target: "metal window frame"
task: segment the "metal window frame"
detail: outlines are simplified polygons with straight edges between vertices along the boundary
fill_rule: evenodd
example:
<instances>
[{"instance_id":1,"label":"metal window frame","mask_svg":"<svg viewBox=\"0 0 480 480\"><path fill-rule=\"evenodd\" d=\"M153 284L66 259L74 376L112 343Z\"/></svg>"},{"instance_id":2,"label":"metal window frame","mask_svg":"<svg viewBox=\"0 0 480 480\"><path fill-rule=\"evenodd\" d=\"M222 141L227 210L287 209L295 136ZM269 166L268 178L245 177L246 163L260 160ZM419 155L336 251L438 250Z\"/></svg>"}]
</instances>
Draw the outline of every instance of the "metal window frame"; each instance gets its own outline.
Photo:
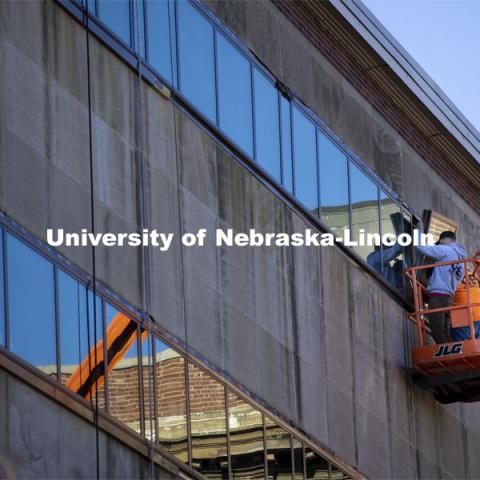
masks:
<instances>
[{"instance_id":1,"label":"metal window frame","mask_svg":"<svg viewBox=\"0 0 480 480\"><path fill-rule=\"evenodd\" d=\"M178 28L176 28L177 86L171 94L174 105L195 121L197 125L216 141L248 171L253 175L275 195L288 205L298 210L301 215L325 232L331 232L330 228L319 219L312 215L296 197L295 159L293 150L294 134L291 127L292 161L292 193L288 190L240 149L201 112L188 101L180 92L180 69L178 41ZM296 104L300 111L311 119L316 127L328 136L343 151L347 158L362 170L398 204L415 217L420 217L413 211L372 171L333 133L319 117L301 103L293 94L290 99L290 111L292 115L292 103ZM88 14L90 31L95 35L109 48L120 57L135 71L138 67L136 57L126 50L104 31L95 17L89 12L85 12L69 0L55 0L85 26L84 16ZM379 281L382 287L400 304L406 308L410 307L403 296L392 287L379 273L374 271L353 249L338 244L338 247ZM142 77L156 88L172 84L146 63L142 62ZM240 48L237 41L237 47L261 70L268 76L275 78L250 54L245 54L245 48ZM204 13L206 8L197 0L186 0L203 13L207 20L213 21L213 15ZM231 40L233 35L223 28L219 28L225 36ZM216 19L214 27L220 25ZM176 15L175 23L178 24L178 15Z\"/></svg>"},{"instance_id":2,"label":"metal window frame","mask_svg":"<svg viewBox=\"0 0 480 480\"><path fill-rule=\"evenodd\" d=\"M192 457L190 412L189 364L193 365L238 396L248 404L262 413L264 420L266 415L287 432L294 434L305 443L308 439L270 406L260 400L255 394L233 382L226 372L219 370L205 358L181 342L158 325L151 322L146 314L142 312L136 312L126 302L122 305L122 299L96 281L95 293L92 288L92 283L88 274L84 273L60 254L39 240L4 214L0 212L0 227L3 227L5 246L7 234L11 234L49 262L53 267L59 268L85 288L87 312L89 308L89 297L91 292L94 311L97 311L97 299L101 301L102 339L106 339L106 318L104 311L107 303L136 323L137 328L144 328L153 338L158 340L177 352L184 361L187 433L189 449L189 465L191 466ZM3 351L17 359L20 365L26 365L29 371L34 371L38 377L69 393L70 397L91 408L92 404L40 371L17 355L0 347L0 355ZM309 447L318 455L330 461L329 456L322 452L322 448L312 441L308 441ZM123 429L141 437L138 433L110 415L100 410L98 414L103 414L114 421L121 424ZM105 365L105 386L108 382L108 367ZM337 466L341 471L348 471L351 467ZM108 355L104 354L105 358L108 364ZM264 435L264 446L266 449L266 439ZM89 343L91 334L87 333Z\"/></svg>"},{"instance_id":3,"label":"metal window frame","mask_svg":"<svg viewBox=\"0 0 480 480\"><path fill-rule=\"evenodd\" d=\"M254 106L254 101L253 70L254 66L248 57L246 57L236 43L232 42L222 29L213 24L215 35L215 40L214 44L215 52L215 83L217 107L217 127L228 140L232 144L246 157L251 159L253 162L258 164L255 153L256 147L255 139L256 135L255 129ZM252 125L252 154L250 154L234 139L221 127L220 123L221 119L220 110L219 79L219 67L218 44L217 35L223 37L225 41L243 57L247 61L249 70L250 102Z\"/></svg>"},{"instance_id":4,"label":"metal window frame","mask_svg":"<svg viewBox=\"0 0 480 480\"><path fill-rule=\"evenodd\" d=\"M9 314L8 303L8 287L7 282L8 278L7 253L6 230L0 223L0 228L2 231L2 239L1 252L3 259L2 270L1 274L3 278L3 303L2 307L4 312L4 344L6 349L9 350L10 349L9 340L10 337L9 332L9 322L8 318Z\"/></svg>"},{"instance_id":5,"label":"metal window frame","mask_svg":"<svg viewBox=\"0 0 480 480\"><path fill-rule=\"evenodd\" d=\"M55 326L55 334L56 354L57 376L57 381L61 383L61 358L60 337L61 333L60 326L59 301L58 276L58 266L53 262L54 277L53 284L54 292L54 304Z\"/></svg>"},{"instance_id":6,"label":"metal window frame","mask_svg":"<svg viewBox=\"0 0 480 480\"><path fill-rule=\"evenodd\" d=\"M140 405L140 431L142 437L146 438L145 423L145 401L144 382L142 348L141 334L142 334L140 325L138 322L134 322L137 324L137 358L138 366L137 370L139 390L138 400ZM149 334L147 330L147 343Z\"/></svg>"}]
</instances>

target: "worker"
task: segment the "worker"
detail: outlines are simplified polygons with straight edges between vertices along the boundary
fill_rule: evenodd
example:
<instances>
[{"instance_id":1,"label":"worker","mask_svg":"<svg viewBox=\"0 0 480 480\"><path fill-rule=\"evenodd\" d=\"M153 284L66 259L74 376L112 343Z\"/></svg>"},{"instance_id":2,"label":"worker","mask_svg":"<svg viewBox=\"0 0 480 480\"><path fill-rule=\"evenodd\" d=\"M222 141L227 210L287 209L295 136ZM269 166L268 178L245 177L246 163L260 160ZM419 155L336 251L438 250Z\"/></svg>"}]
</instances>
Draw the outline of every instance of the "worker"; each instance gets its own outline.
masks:
<instances>
[{"instance_id":1,"label":"worker","mask_svg":"<svg viewBox=\"0 0 480 480\"><path fill-rule=\"evenodd\" d=\"M398 290L402 290L402 280L403 262L396 260L393 266L389 263L402 253L402 247L397 243L391 247L383 246L383 255L382 253L380 245L376 245L374 252L370 253L367 258L367 263L375 270L379 273L382 274L387 281Z\"/></svg>"},{"instance_id":2,"label":"worker","mask_svg":"<svg viewBox=\"0 0 480 480\"><path fill-rule=\"evenodd\" d=\"M451 306L453 302L453 297L459 284L463 280L464 274L464 269L463 264L455 264L450 265L434 267L427 286L428 301L429 309L445 308ZM445 231L440 234L439 241L434 245L417 246L418 251L425 255L434 259L439 262L458 261L466 258L466 252L464 247L456 243L456 236L454 232L450 231ZM451 342L451 326L450 313L446 311L430 314L429 317L431 335L437 344ZM421 221L416 224L420 234L423 232L423 224Z\"/></svg>"}]
</instances>

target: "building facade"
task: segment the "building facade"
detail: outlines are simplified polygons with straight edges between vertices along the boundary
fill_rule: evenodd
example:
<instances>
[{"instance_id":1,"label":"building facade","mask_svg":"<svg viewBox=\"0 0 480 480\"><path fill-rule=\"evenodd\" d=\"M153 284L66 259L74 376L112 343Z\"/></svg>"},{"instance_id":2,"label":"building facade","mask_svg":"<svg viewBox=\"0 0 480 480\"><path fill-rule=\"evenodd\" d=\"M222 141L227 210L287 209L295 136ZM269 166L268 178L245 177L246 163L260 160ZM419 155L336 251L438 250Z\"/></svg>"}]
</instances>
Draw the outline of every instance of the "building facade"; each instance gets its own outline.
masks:
<instances>
[{"instance_id":1,"label":"building facade","mask_svg":"<svg viewBox=\"0 0 480 480\"><path fill-rule=\"evenodd\" d=\"M342 232L349 227L355 240L361 234L408 233L426 209L457 225L459 238L472 256L479 248L480 135L358 1L339 1L47 0L0 2L0 476L7 478L216 478L323 479L372 478L479 478L480 468L475 456L480 444L478 404L440 405L429 392L417 389L406 372L417 333L405 314L412 308L402 270L419 259L409 247L377 269L372 261L373 247L216 246L215 229L246 233ZM124 233L151 230L175 234L170 248L48 246L47 229L76 233ZM208 230L205 246L185 246L178 239L203 228Z\"/></svg>"}]
</instances>

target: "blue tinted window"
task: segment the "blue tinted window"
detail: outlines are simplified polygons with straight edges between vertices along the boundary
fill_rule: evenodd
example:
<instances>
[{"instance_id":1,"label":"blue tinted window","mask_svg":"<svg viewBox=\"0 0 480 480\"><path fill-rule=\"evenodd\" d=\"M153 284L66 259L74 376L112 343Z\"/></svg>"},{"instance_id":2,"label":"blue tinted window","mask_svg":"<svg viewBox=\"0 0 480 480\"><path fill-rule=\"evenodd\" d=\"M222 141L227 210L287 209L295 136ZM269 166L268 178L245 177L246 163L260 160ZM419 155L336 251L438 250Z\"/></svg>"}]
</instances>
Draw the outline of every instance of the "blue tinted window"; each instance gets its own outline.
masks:
<instances>
[{"instance_id":1,"label":"blue tinted window","mask_svg":"<svg viewBox=\"0 0 480 480\"><path fill-rule=\"evenodd\" d=\"M97 9L96 0L86 0L88 10L94 15L96 16L97 14Z\"/></svg>"},{"instance_id":2,"label":"blue tinted window","mask_svg":"<svg viewBox=\"0 0 480 480\"><path fill-rule=\"evenodd\" d=\"M254 69L254 98L256 157L256 161L266 170L279 182L281 182L280 148L279 129L279 114L278 91L270 81L261 73L256 69Z\"/></svg>"},{"instance_id":3,"label":"blue tinted window","mask_svg":"<svg viewBox=\"0 0 480 480\"><path fill-rule=\"evenodd\" d=\"M176 71L175 38L175 27L174 4L171 0L157 1L159 0L146 0L147 16L148 48L148 61L154 68L172 84L176 83L174 80Z\"/></svg>"},{"instance_id":4,"label":"blue tinted window","mask_svg":"<svg viewBox=\"0 0 480 480\"><path fill-rule=\"evenodd\" d=\"M342 230L349 226L349 208L348 185L348 166L346 157L342 151L322 133L318 131L318 145L320 184L320 195L321 215L322 219L333 231ZM339 232L342 236L344 232Z\"/></svg>"},{"instance_id":5,"label":"blue tinted window","mask_svg":"<svg viewBox=\"0 0 480 480\"><path fill-rule=\"evenodd\" d=\"M5 317L4 294L4 274L3 251L3 230L4 229L0 228L0 346L6 346L5 331Z\"/></svg>"},{"instance_id":6,"label":"blue tinted window","mask_svg":"<svg viewBox=\"0 0 480 480\"><path fill-rule=\"evenodd\" d=\"M61 373L62 381L68 379L73 372L73 368L77 368L88 353L89 349L89 340L87 336L88 329L87 322L87 293L85 287L81 286L78 282L59 269L58 274L58 288L59 310L60 334L61 368Z\"/></svg>"},{"instance_id":7,"label":"blue tinted window","mask_svg":"<svg viewBox=\"0 0 480 480\"><path fill-rule=\"evenodd\" d=\"M293 168L292 157L291 134L291 106L289 101L284 97L280 95L280 111L281 143L282 165L282 179L284 187L293 194Z\"/></svg>"},{"instance_id":8,"label":"blue tinted window","mask_svg":"<svg viewBox=\"0 0 480 480\"><path fill-rule=\"evenodd\" d=\"M361 229L365 235L371 233L379 234L378 188L376 184L357 167L352 163L350 163L350 182L352 210L352 239L358 240ZM374 251L374 247L363 246L359 246L354 249L365 259Z\"/></svg>"},{"instance_id":9,"label":"blue tinted window","mask_svg":"<svg viewBox=\"0 0 480 480\"><path fill-rule=\"evenodd\" d=\"M221 34L217 33L218 73L219 127L229 136L249 155L253 157L252 101L251 91L250 62L227 40Z\"/></svg>"},{"instance_id":10,"label":"blue tinted window","mask_svg":"<svg viewBox=\"0 0 480 480\"><path fill-rule=\"evenodd\" d=\"M8 311L10 331L10 350L48 374L56 374L56 339L54 285L54 272L53 265L18 239L8 233L7 238L8 290Z\"/></svg>"},{"instance_id":11,"label":"blue tinted window","mask_svg":"<svg viewBox=\"0 0 480 480\"><path fill-rule=\"evenodd\" d=\"M139 51L140 54L143 59L146 59L145 42L145 6L143 0L137 0L133 3L134 29L134 37L133 42L135 46L135 51ZM139 45L136 44L139 43Z\"/></svg>"},{"instance_id":12,"label":"blue tinted window","mask_svg":"<svg viewBox=\"0 0 480 480\"><path fill-rule=\"evenodd\" d=\"M100 19L127 44L130 45L130 4L129 0L100 0L98 5L99 15Z\"/></svg>"},{"instance_id":13,"label":"blue tinted window","mask_svg":"<svg viewBox=\"0 0 480 480\"><path fill-rule=\"evenodd\" d=\"M100 297L96 296L96 319L93 304L93 292L80 283L69 275L59 269L57 278L60 348L60 372L61 382L74 392L88 399L96 400L95 394L98 388L99 403L103 408L104 380L102 330L102 301ZM95 323L96 325L96 339L95 336Z\"/></svg>"},{"instance_id":14,"label":"blue tinted window","mask_svg":"<svg viewBox=\"0 0 480 480\"><path fill-rule=\"evenodd\" d=\"M180 91L189 100L205 115L213 122L216 122L215 78L214 61L214 34L213 27L187 0L179 0L178 5L178 18Z\"/></svg>"},{"instance_id":15,"label":"blue tinted window","mask_svg":"<svg viewBox=\"0 0 480 480\"><path fill-rule=\"evenodd\" d=\"M302 113L295 107L293 107L293 141L295 181L295 195L310 211L316 215L318 214L317 167L316 150L316 131L312 122Z\"/></svg>"}]
</instances>

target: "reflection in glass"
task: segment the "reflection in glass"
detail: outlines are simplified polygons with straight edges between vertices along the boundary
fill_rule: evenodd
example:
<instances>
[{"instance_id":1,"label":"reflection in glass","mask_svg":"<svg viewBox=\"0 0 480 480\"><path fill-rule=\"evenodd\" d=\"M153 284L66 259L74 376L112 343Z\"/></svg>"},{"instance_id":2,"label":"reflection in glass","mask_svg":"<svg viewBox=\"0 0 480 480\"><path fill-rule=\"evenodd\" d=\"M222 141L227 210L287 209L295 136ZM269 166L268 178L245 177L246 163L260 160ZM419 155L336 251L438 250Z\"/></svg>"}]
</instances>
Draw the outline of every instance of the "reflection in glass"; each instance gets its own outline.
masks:
<instances>
[{"instance_id":1,"label":"reflection in glass","mask_svg":"<svg viewBox=\"0 0 480 480\"><path fill-rule=\"evenodd\" d=\"M141 434L140 419L140 398L138 344L138 324L107 303L105 309L107 330L106 334L107 344L108 388L109 413L123 423L137 432Z\"/></svg>"},{"instance_id":2,"label":"reflection in glass","mask_svg":"<svg viewBox=\"0 0 480 480\"><path fill-rule=\"evenodd\" d=\"M291 440L291 434L285 430L265 415L266 440L268 471L267 478L272 480L285 479L293 479Z\"/></svg>"},{"instance_id":3,"label":"reflection in glass","mask_svg":"<svg viewBox=\"0 0 480 480\"><path fill-rule=\"evenodd\" d=\"M104 356L102 336L102 300L97 296L96 318L94 317L93 304L93 292L85 287L72 277L59 269L57 282L58 294L58 299L60 346L60 378L62 383L76 393L87 399L93 399L95 391L99 388L99 408L104 408ZM95 321L97 334L95 339ZM96 342L98 348L94 347Z\"/></svg>"},{"instance_id":4,"label":"reflection in glass","mask_svg":"<svg viewBox=\"0 0 480 480\"><path fill-rule=\"evenodd\" d=\"M177 82L174 81L176 69L175 38L175 29L174 4L172 0L146 0L147 15L146 15L148 38L148 62L167 80L173 85Z\"/></svg>"},{"instance_id":5,"label":"reflection in glass","mask_svg":"<svg viewBox=\"0 0 480 480\"><path fill-rule=\"evenodd\" d=\"M202 370L190 363L189 370L190 415L192 442L192 466L208 478L228 478L227 438L226 431L225 387L215 380Z\"/></svg>"},{"instance_id":6,"label":"reflection in glass","mask_svg":"<svg viewBox=\"0 0 480 480\"><path fill-rule=\"evenodd\" d=\"M304 480L304 458L303 445L297 438L293 437L292 442L293 453L294 465L294 480Z\"/></svg>"},{"instance_id":7,"label":"reflection in glass","mask_svg":"<svg viewBox=\"0 0 480 480\"><path fill-rule=\"evenodd\" d=\"M134 50L140 53L140 56L144 59L146 59L145 42L145 2L142 0L138 0L132 3L133 15L133 21L134 33L133 38Z\"/></svg>"},{"instance_id":8,"label":"reflection in glass","mask_svg":"<svg viewBox=\"0 0 480 480\"><path fill-rule=\"evenodd\" d=\"M358 241L360 232L363 231L365 237L371 233L379 234L378 190L377 185L371 180L356 166L350 162L350 180L352 211L352 229L351 236L353 240ZM374 247L365 246L354 247L358 254L366 260L368 255L374 251Z\"/></svg>"},{"instance_id":9,"label":"reflection in glass","mask_svg":"<svg viewBox=\"0 0 480 480\"><path fill-rule=\"evenodd\" d=\"M231 460L232 470L232 478L237 479L264 479L265 473L264 443L263 432L263 422L262 413L233 393L229 391L228 396L228 406Z\"/></svg>"},{"instance_id":10,"label":"reflection in glass","mask_svg":"<svg viewBox=\"0 0 480 480\"><path fill-rule=\"evenodd\" d=\"M169 346L155 338L155 366L156 388L156 403L157 443L182 461L188 464L188 446L185 371L185 362L183 357Z\"/></svg>"},{"instance_id":11,"label":"reflection in glass","mask_svg":"<svg viewBox=\"0 0 480 480\"><path fill-rule=\"evenodd\" d=\"M313 214L318 215L317 167L315 127L309 119L293 105L293 140L295 183L295 195Z\"/></svg>"},{"instance_id":12,"label":"reflection in glass","mask_svg":"<svg viewBox=\"0 0 480 480\"><path fill-rule=\"evenodd\" d=\"M335 466L336 465L331 464L330 469L330 479L333 480L349 480L350 478L349 476Z\"/></svg>"},{"instance_id":13,"label":"reflection in glass","mask_svg":"<svg viewBox=\"0 0 480 480\"><path fill-rule=\"evenodd\" d=\"M0 346L5 347L6 343L5 332L5 315L4 292L4 274L3 251L3 230L4 229L0 228Z\"/></svg>"},{"instance_id":14,"label":"reflection in glass","mask_svg":"<svg viewBox=\"0 0 480 480\"><path fill-rule=\"evenodd\" d=\"M179 0L178 5L178 19L180 91L189 100L209 119L216 124L215 81L214 56L214 33L213 26L186 0Z\"/></svg>"},{"instance_id":15,"label":"reflection in glass","mask_svg":"<svg viewBox=\"0 0 480 480\"><path fill-rule=\"evenodd\" d=\"M379 260L380 249L375 246L375 252L369 255L367 260L370 266L371 266L384 276L385 279L394 286L397 290L401 291L403 286L403 269L404 265L403 261L402 248L400 245L396 244L392 246L383 245L381 249L381 264L379 265ZM394 201L380 189L380 212L382 235L389 234L397 236L404 231L404 223L400 208Z\"/></svg>"},{"instance_id":16,"label":"reflection in glass","mask_svg":"<svg viewBox=\"0 0 480 480\"><path fill-rule=\"evenodd\" d=\"M253 156L252 98L251 93L250 62L221 34L217 32L217 57L218 79L219 127L240 146L248 155Z\"/></svg>"},{"instance_id":17,"label":"reflection in glass","mask_svg":"<svg viewBox=\"0 0 480 480\"><path fill-rule=\"evenodd\" d=\"M329 479L329 462L315 452L306 445L305 446L305 454L306 476L306 480Z\"/></svg>"},{"instance_id":18,"label":"reflection in glass","mask_svg":"<svg viewBox=\"0 0 480 480\"><path fill-rule=\"evenodd\" d=\"M343 237L345 228L349 227L349 206L348 183L348 166L345 154L325 135L318 131L318 143L320 186L320 195L321 215L322 221L341 236Z\"/></svg>"},{"instance_id":19,"label":"reflection in glass","mask_svg":"<svg viewBox=\"0 0 480 480\"><path fill-rule=\"evenodd\" d=\"M129 0L99 0L98 4L99 16L102 21L127 44L130 45L130 9Z\"/></svg>"},{"instance_id":20,"label":"reflection in glass","mask_svg":"<svg viewBox=\"0 0 480 480\"><path fill-rule=\"evenodd\" d=\"M281 139L282 169L282 179L283 185L289 192L293 193L293 164L292 157L291 134L291 105L288 99L280 95L280 117Z\"/></svg>"},{"instance_id":21,"label":"reflection in glass","mask_svg":"<svg viewBox=\"0 0 480 480\"><path fill-rule=\"evenodd\" d=\"M146 438L151 441L155 441L155 418L154 395L154 369L152 360L153 356L153 350L152 343L153 339L146 331L141 328L141 348L142 370L141 376L143 385L144 423L144 433Z\"/></svg>"},{"instance_id":22,"label":"reflection in glass","mask_svg":"<svg viewBox=\"0 0 480 480\"><path fill-rule=\"evenodd\" d=\"M56 359L55 297L54 290L54 268L52 264L14 236L7 234L7 254L8 276L7 280L8 296L8 314L10 330L10 350L49 375L56 376L57 372Z\"/></svg>"},{"instance_id":23,"label":"reflection in glass","mask_svg":"<svg viewBox=\"0 0 480 480\"><path fill-rule=\"evenodd\" d=\"M256 157L256 161L279 182L281 182L280 148L279 129L278 91L272 83L258 69L254 68L253 74L254 86L254 100Z\"/></svg>"}]
</instances>

